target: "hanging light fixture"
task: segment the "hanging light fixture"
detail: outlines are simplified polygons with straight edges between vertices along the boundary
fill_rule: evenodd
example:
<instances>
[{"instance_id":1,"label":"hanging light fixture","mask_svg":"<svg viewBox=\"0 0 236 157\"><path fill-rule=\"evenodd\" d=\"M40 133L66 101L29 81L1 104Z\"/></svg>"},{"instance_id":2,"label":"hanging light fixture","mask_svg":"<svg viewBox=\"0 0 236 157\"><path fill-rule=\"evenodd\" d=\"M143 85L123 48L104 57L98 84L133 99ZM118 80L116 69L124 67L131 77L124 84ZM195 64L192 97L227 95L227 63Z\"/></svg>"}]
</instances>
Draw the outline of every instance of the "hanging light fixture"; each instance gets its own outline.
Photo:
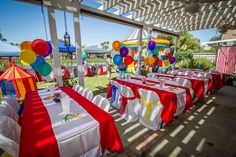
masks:
<instances>
[{"instance_id":1,"label":"hanging light fixture","mask_svg":"<svg viewBox=\"0 0 236 157\"><path fill-rule=\"evenodd\" d=\"M67 26L66 13L64 9L64 15L65 29L64 42L64 43L67 48L67 49L69 53L69 48L71 45L70 40L70 36L67 31Z\"/></svg>"}]
</instances>

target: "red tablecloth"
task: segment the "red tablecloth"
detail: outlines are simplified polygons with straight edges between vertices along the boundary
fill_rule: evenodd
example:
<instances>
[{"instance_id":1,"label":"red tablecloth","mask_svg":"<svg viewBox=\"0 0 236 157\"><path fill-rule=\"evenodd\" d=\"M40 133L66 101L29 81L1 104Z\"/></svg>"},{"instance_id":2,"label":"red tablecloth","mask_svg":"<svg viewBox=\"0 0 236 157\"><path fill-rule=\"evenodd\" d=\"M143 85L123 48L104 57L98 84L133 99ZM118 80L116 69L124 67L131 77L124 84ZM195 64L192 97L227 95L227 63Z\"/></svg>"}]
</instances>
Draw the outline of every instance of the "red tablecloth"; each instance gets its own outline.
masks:
<instances>
[{"instance_id":1,"label":"red tablecloth","mask_svg":"<svg viewBox=\"0 0 236 157\"><path fill-rule=\"evenodd\" d=\"M216 91L220 89L224 86L224 78L221 74L211 73L210 74L212 75L213 85L214 90L216 90Z\"/></svg>"},{"instance_id":2,"label":"red tablecloth","mask_svg":"<svg viewBox=\"0 0 236 157\"><path fill-rule=\"evenodd\" d=\"M195 94L200 101L204 101L204 80L196 79L188 77L180 76L183 77L189 80L189 82L190 80L192 84L192 88L195 93ZM167 77L172 79L176 77L175 76L167 74L157 74L157 76L163 77Z\"/></svg>"},{"instance_id":3,"label":"red tablecloth","mask_svg":"<svg viewBox=\"0 0 236 157\"><path fill-rule=\"evenodd\" d=\"M140 88L148 90L155 92L159 95L161 103L163 106L164 107L161 116L162 120L167 124L171 123L170 122L173 118L176 111L177 103L177 97L176 93L171 92L164 90L159 89L150 87L140 84L138 85L134 83L128 82L121 80L117 80L119 79L115 80L120 84L127 86L131 88L136 98L140 98L138 91L139 87ZM109 84L107 94L107 98L110 98L112 94L112 88L111 84Z\"/></svg>"},{"instance_id":4,"label":"red tablecloth","mask_svg":"<svg viewBox=\"0 0 236 157\"><path fill-rule=\"evenodd\" d=\"M53 130L48 112L41 99L37 92L30 92L26 94L24 105L23 118L22 118L20 147L19 156L22 157L56 157L60 156L57 141L55 136ZM61 90L64 92L77 102L99 123L100 133L100 142L103 152L105 148L111 151L122 151L124 150L117 130L112 116L101 109L94 104L90 101L82 96L71 88L69 87L61 87Z\"/></svg>"}]
</instances>

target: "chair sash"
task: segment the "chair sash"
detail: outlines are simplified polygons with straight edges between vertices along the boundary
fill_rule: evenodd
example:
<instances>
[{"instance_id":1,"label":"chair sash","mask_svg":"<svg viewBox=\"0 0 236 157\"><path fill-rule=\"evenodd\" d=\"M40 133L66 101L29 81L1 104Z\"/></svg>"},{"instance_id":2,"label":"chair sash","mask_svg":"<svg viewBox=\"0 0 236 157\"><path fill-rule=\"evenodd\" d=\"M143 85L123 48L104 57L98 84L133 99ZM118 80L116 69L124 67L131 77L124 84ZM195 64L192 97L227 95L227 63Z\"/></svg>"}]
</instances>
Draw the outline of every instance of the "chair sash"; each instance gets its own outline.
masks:
<instances>
[{"instance_id":1,"label":"chair sash","mask_svg":"<svg viewBox=\"0 0 236 157\"><path fill-rule=\"evenodd\" d=\"M155 101L151 102L144 99L140 99L140 103L146 107L146 111L144 116L144 120L148 123L150 122L150 118L153 106L156 105L156 106L161 104L160 101Z\"/></svg>"},{"instance_id":2,"label":"chair sash","mask_svg":"<svg viewBox=\"0 0 236 157\"><path fill-rule=\"evenodd\" d=\"M124 96L120 94L121 98L119 100L121 101L120 114L123 115L125 111L126 107L127 104L129 100L133 100L136 98L134 97L124 97Z\"/></svg>"},{"instance_id":3,"label":"chair sash","mask_svg":"<svg viewBox=\"0 0 236 157\"><path fill-rule=\"evenodd\" d=\"M112 85L112 95L111 102L113 103L115 101L116 97L116 93L118 89L119 88L114 85Z\"/></svg>"}]
</instances>

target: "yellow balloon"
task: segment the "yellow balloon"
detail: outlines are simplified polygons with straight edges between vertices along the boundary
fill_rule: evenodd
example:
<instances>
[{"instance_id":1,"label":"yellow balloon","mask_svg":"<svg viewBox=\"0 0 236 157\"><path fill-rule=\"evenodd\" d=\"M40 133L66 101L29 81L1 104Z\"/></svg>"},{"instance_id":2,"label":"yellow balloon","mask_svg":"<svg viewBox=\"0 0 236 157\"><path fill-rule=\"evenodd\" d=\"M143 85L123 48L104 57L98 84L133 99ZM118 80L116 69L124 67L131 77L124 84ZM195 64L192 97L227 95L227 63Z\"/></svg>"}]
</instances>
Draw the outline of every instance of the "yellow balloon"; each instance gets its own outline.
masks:
<instances>
[{"instance_id":1,"label":"yellow balloon","mask_svg":"<svg viewBox=\"0 0 236 157\"><path fill-rule=\"evenodd\" d=\"M25 66L29 66L29 64L25 62L22 60L21 59L21 64L23 64Z\"/></svg>"},{"instance_id":2,"label":"yellow balloon","mask_svg":"<svg viewBox=\"0 0 236 157\"><path fill-rule=\"evenodd\" d=\"M163 66L169 66L170 64L169 60L165 60L164 62L163 60Z\"/></svg>"},{"instance_id":3,"label":"yellow balloon","mask_svg":"<svg viewBox=\"0 0 236 157\"><path fill-rule=\"evenodd\" d=\"M32 42L28 41L25 41L20 44L20 48L21 50L28 49L32 49L31 44L32 46Z\"/></svg>"},{"instance_id":4,"label":"yellow balloon","mask_svg":"<svg viewBox=\"0 0 236 157\"><path fill-rule=\"evenodd\" d=\"M160 51L161 55L165 55L165 51L163 50L164 51Z\"/></svg>"},{"instance_id":5,"label":"yellow balloon","mask_svg":"<svg viewBox=\"0 0 236 157\"><path fill-rule=\"evenodd\" d=\"M36 53L32 50L29 49L25 49L21 51L20 54L20 59L26 63L31 64L35 62L36 60Z\"/></svg>"},{"instance_id":6,"label":"yellow balloon","mask_svg":"<svg viewBox=\"0 0 236 157\"><path fill-rule=\"evenodd\" d=\"M149 57L149 60L148 60L150 64L153 64L155 61L154 57Z\"/></svg>"}]
</instances>

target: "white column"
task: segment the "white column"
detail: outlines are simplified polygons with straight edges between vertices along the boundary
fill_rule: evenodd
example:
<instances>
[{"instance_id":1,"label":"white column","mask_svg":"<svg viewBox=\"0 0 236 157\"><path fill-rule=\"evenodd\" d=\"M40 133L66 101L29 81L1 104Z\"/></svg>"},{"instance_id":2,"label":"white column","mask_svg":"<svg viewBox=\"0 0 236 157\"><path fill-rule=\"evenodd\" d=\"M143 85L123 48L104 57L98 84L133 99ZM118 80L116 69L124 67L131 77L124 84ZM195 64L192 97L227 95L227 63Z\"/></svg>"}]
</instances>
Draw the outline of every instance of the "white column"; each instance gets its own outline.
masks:
<instances>
[{"instance_id":1,"label":"white column","mask_svg":"<svg viewBox=\"0 0 236 157\"><path fill-rule=\"evenodd\" d=\"M151 41L152 40L151 37L152 32L152 28L147 27L148 37L148 44L150 40ZM151 54L150 53L150 51L147 51L147 55Z\"/></svg>"},{"instance_id":2,"label":"white column","mask_svg":"<svg viewBox=\"0 0 236 157\"><path fill-rule=\"evenodd\" d=\"M75 41L77 50L75 51L77 52L76 55L77 65L77 69L80 66L82 66L82 57L81 36L80 28L79 13L75 12L73 14L74 27ZM83 75L79 75L79 84L82 86L84 86L84 79Z\"/></svg>"},{"instance_id":3,"label":"white column","mask_svg":"<svg viewBox=\"0 0 236 157\"><path fill-rule=\"evenodd\" d=\"M53 51L52 51L54 63L54 68L57 69L57 73L56 80L59 85L59 86L63 86L61 71L60 52L59 54L58 44L57 31L56 25L56 21L54 12L54 8L49 6L46 8L48 8L48 12L49 26L51 39Z\"/></svg>"},{"instance_id":4,"label":"white column","mask_svg":"<svg viewBox=\"0 0 236 157\"><path fill-rule=\"evenodd\" d=\"M143 28L140 28L139 31L138 47L138 73L140 76L141 72L141 62L142 48L142 34Z\"/></svg>"}]
</instances>

